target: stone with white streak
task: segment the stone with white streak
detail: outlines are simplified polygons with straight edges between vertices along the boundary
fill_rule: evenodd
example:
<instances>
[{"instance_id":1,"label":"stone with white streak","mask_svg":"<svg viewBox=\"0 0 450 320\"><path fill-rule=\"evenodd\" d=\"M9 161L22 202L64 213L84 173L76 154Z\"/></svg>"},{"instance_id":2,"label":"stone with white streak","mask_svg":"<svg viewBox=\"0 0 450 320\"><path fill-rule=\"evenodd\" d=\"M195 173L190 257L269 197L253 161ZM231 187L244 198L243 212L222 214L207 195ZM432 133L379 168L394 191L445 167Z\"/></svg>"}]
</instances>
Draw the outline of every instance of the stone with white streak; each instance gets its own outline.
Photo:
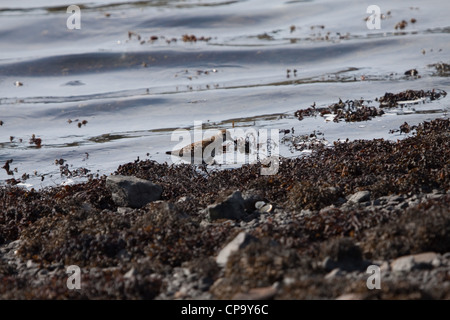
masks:
<instances>
[{"instance_id":1,"label":"stone with white streak","mask_svg":"<svg viewBox=\"0 0 450 320\"><path fill-rule=\"evenodd\" d=\"M231 254L239 250L244 248L252 242L257 240L256 239L256 238L245 232L241 232L229 243L220 251L216 259L216 263L220 266L223 267L226 265Z\"/></svg>"}]
</instances>

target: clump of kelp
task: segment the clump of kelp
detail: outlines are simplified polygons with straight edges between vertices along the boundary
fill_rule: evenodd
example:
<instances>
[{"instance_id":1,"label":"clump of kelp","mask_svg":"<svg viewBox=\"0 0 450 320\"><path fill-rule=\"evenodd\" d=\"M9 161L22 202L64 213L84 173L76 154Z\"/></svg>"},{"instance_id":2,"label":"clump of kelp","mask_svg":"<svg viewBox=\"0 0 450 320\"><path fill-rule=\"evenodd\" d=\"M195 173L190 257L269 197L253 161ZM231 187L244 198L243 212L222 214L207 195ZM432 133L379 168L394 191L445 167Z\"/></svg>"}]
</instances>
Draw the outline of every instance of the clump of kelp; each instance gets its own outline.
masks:
<instances>
[{"instance_id":1,"label":"clump of kelp","mask_svg":"<svg viewBox=\"0 0 450 320\"><path fill-rule=\"evenodd\" d=\"M381 116L385 113L384 109L399 107L407 104L431 102L446 96L448 94L443 90L433 89L428 91L420 90L408 90L398 93L391 93L387 92L384 96L375 99L375 101L379 103L378 107L369 105L374 101L361 99L342 101L340 98L338 102L325 107L316 107L315 103L311 106L305 109L299 109L293 114L301 121L306 117L319 115L323 117L330 116L334 122L344 121L349 122L353 122L368 121L375 117Z\"/></svg>"},{"instance_id":2,"label":"clump of kelp","mask_svg":"<svg viewBox=\"0 0 450 320\"><path fill-rule=\"evenodd\" d=\"M450 64L449 64L441 62L433 64L427 66L435 68L436 72L435 74L438 76L441 76L446 77L450 76Z\"/></svg>"},{"instance_id":3,"label":"clump of kelp","mask_svg":"<svg viewBox=\"0 0 450 320\"><path fill-rule=\"evenodd\" d=\"M380 107L389 108L398 106L400 101L415 101L419 100L428 101L433 101L441 98L447 95L446 91L433 89L428 91L420 90L408 90L396 94L390 93L385 93L385 95L377 100L380 104Z\"/></svg>"}]
</instances>

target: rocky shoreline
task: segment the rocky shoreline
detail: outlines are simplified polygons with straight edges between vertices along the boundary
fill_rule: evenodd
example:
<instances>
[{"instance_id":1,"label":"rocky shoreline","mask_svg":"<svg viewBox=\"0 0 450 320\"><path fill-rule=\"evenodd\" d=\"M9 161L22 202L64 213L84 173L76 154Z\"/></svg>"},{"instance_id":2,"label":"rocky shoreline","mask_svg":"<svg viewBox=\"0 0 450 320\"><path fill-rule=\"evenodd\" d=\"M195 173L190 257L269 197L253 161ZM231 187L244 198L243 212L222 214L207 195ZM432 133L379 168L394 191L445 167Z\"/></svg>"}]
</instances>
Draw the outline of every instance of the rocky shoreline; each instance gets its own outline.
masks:
<instances>
[{"instance_id":1,"label":"rocky shoreline","mask_svg":"<svg viewBox=\"0 0 450 320\"><path fill-rule=\"evenodd\" d=\"M333 149L317 144L310 156L296 159L281 159L278 174L262 177L259 165L248 165L232 170L211 170L207 173L187 165L171 166L150 161L138 161L120 166L112 176L94 179L82 184L30 191L12 186L0 188L0 298L5 299L391 299L450 299L450 119L438 119L418 125L411 136L396 142L377 140L335 143ZM68 290L66 269L72 264L81 269L81 290ZM379 266L381 289L368 289L368 266Z\"/></svg>"}]
</instances>

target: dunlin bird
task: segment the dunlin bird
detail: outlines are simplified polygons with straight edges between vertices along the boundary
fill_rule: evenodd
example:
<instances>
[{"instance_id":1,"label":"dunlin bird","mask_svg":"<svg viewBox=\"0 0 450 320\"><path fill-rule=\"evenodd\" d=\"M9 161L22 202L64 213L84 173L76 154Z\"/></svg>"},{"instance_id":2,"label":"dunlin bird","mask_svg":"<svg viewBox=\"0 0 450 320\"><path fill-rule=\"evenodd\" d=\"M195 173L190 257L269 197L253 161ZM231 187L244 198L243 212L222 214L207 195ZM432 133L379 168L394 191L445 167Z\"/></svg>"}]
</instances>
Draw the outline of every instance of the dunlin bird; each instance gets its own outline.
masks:
<instances>
[{"instance_id":1,"label":"dunlin bird","mask_svg":"<svg viewBox=\"0 0 450 320\"><path fill-rule=\"evenodd\" d=\"M166 151L166 154L173 155L184 158L186 159L190 157L192 163L198 156L202 157L202 164L206 163L211 162L215 155L215 147L212 151L211 154L205 155L204 152L207 147L217 139L221 139L221 146L225 149L223 149L226 153L226 146L223 146L223 142L229 140L229 134L226 129L222 129L217 132L217 134L209 138L204 139L190 144L180 149L171 151Z\"/></svg>"}]
</instances>

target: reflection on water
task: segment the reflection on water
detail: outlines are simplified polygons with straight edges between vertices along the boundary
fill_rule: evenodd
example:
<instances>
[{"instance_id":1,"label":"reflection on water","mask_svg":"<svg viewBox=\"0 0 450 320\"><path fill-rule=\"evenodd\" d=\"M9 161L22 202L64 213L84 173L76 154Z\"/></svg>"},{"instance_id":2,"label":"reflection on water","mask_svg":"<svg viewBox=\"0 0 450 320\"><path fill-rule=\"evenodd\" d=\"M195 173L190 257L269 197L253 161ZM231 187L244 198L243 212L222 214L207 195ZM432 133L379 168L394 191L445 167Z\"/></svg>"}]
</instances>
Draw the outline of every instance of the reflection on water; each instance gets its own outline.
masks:
<instances>
[{"instance_id":1,"label":"reflection on water","mask_svg":"<svg viewBox=\"0 0 450 320\"><path fill-rule=\"evenodd\" d=\"M312 133L321 132L320 139L330 142L340 139L372 138L399 139L406 135L389 134L389 130L397 128L406 121L411 124L439 117L448 117L448 97L421 104L400 106L386 111L383 115L361 123L332 122L327 117L311 116L299 122L294 111L312 106L325 107L339 100L373 100L389 92L439 89L448 91L450 54L448 11L450 3L439 1L378 1L382 12L381 30L368 30L366 26L366 6L349 0L335 1L278 1L260 0L238 1L119 1L111 0L77 1L81 11L81 30L67 30L67 2L60 0L22 1L4 0L0 5L0 125L0 164L13 159L10 172L0 169L0 183L29 174L27 182L37 187L58 184L66 179L54 164L55 159L63 159L72 169L87 168L90 173L109 174L120 164L132 161L137 157L172 162L164 152L178 143L171 140L171 133L178 128L192 129L195 121L203 121L203 129L228 128L275 129L297 135L293 142ZM280 143L280 154L289 157L304 154L305 150ZM40 148L29 142L33 135L42 141ZM411 68L419 72L413 76L404 75ZM401 21L406 21L402 30L394 28Z\"/></svg>"}]
</instances>

